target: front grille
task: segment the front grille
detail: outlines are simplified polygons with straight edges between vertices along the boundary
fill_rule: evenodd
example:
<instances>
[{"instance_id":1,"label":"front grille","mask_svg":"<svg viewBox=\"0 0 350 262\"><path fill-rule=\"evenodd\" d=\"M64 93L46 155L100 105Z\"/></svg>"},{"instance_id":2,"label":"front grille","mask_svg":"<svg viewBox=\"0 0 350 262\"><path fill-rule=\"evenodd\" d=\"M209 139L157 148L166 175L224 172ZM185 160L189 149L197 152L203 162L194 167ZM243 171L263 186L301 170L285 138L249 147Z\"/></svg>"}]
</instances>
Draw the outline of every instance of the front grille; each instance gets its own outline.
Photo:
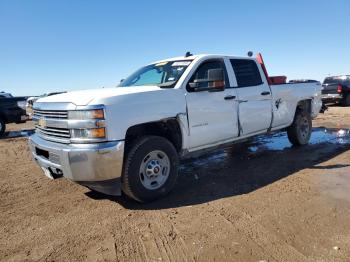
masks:
<instances>
[{"instance_id":1,"label":"front grille","mask_svg":"<svg viewBox=\"0 0 350 262\"><path fill-rule=\"evenodd\" d=\"M36 129L38 132L43 134L47 136L51 136L65 138L71 138L69 129L54 128L46 127L42 127L38 125L36 125Z\"/></svg>"},{"instance_id":2,"label":"front grille","mask_svg":"<svg viewBox=\"0 0 350 262\"><path fill-rule=\"evenodd\" d=\"M51 110L53 111L46 110L42 110L34 109L33 112L34 116L39 117L37 118L43 117L47 118L60 119L67 119L68 117L68 111L63 111Z\"/></svg>"},{"instance_id":3,"label":"front grille","mask_svg":"<svg viewBox=\"0 0 350 262\"><path fill-rule=\"evenodd\" d=\"M68 119L68 111L47 110L43 110L33 109L33 119L35 122L36 133L38 133L42 138L56 142L69 143L71 138L70 129L66 128L57 127L57 121L62 124L61 120L62 121ZM56 123L56 126L53 124Z\"/></svg>"}]
</instances>

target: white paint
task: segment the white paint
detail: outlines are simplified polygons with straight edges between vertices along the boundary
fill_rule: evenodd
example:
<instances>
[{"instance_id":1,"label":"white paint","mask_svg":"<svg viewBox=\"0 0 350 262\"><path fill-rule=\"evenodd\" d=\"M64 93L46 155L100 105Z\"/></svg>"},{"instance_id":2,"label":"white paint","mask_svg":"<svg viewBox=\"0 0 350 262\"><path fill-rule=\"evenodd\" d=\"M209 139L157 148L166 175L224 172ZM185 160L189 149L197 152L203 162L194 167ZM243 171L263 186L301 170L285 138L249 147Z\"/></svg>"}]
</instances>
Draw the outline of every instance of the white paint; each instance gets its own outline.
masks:
<instances>
[{"instance_id":1,"label":"white paint","mask_svg":"<svg viewBox=\"0 0 350 262\"><path fill-rule=\"evenodd\" d=\"M231 87L237 87L237 81L228 59L241 57L236 57L217 55L199 55L186 58L176 58L164 60L158 62L181 60L193 60L173 89L163 89L155 86L124 87L104 89L76 91L42 98L37 102L69 102L79 105L106 105L106 125L109 140L123 140L129 127L139 124L162 120L168 118L176 118L180 123L183 139L183 149L192 151L244 138L265 132L270 128L276 130L288 126L292 123L298 101L306 99L312 99L312 116L316 117L321 107L321 87L315 83L289 84L269 86L260 65L258 65L264 83L260 86L241 88L229 88L220 92L187 92L186 87L188 81L199 65L206 60L215 58L224 59ZM229 100L223 99L230 94L237 99ZM239 137L239 126L238 115L241 123L242 131ZM272 93L266 96L261 95L263 91Z\"/></svg>"}]
</instances>

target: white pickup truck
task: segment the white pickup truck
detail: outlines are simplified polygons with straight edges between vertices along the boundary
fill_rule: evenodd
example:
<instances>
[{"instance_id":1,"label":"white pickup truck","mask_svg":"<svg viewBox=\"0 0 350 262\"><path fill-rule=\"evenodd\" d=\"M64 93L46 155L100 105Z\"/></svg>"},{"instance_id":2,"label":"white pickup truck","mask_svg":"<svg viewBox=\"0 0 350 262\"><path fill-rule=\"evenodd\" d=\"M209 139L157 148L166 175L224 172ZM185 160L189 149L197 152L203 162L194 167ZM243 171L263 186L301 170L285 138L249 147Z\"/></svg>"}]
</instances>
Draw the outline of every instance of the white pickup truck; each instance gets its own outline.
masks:
<instances>
[{"instance_id":1,"label":"white pickup truck","mask_svg":"<svg viewBox=\"0 0 350 262\"><path fill-rule=\"evenodd\" d=\"M188 55L164 60L146 65L121 82L118 88L78 91L42 98L35 102L33 118L36 124L36 133L29 138L29 145L34 158L46 175L51 178L65 177L93 190L112 195L120 195L122 191L131 198L141 202L151 201L168 193L174 187L178 174L179 159L200 152L219 147L224 147L256 135L287 129L289 141L295 145L303 145L308 143L312 130L312 118L317 116L322 105L321 98L321 86L317 83L286 84L282 77L269 77L261 59L220 55Z\"/></svg>"}]
</instances>

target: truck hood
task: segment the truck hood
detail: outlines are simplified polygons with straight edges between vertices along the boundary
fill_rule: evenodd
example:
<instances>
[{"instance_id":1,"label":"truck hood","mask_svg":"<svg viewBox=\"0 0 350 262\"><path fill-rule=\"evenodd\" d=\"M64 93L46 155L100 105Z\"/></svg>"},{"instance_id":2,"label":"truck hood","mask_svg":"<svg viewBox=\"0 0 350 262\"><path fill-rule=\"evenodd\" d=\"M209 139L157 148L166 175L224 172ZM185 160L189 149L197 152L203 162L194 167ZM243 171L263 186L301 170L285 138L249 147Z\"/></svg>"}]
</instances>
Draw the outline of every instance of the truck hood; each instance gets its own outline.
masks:
<instances>
[{"instance_id":1,"label":"truck hood","mask_svg":"<svg viewBox=\"0 0 350 262\"><path fill-rule=\"evenodd\" d=\"M96 89L88 90L74 91L46 97L41 98L35 102L53 102L60 103L64 102L68 103L72 103L78 106L82 106L87 105L93 102L93 100L101 100L101 99L137 93L142 93L147 92L158 91L163 90L157 86L135 86L131 87L124 87Z\"/></svg>"}]
</instances>

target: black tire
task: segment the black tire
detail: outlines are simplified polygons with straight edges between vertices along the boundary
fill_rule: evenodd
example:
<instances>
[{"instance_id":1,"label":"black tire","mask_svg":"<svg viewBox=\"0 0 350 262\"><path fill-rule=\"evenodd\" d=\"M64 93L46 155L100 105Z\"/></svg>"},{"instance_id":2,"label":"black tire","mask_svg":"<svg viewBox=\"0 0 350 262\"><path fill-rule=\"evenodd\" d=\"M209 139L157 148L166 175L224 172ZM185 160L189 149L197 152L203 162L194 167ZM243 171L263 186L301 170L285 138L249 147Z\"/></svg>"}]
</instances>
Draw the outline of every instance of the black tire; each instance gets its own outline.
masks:
<instances>
[{"instance_id":1,"label":"black tire","mask_svg":"<svg viewBox=\"0 0 350 262\"><path fill-rule=\"evenodd\" d=\"M310 115L311 114L305 111L306 110L297 109L292 125L287 129L288 138L290 142L294 145L299 146L308 144L309 141L311 136L312 130L312 120Z\"/></svg>"},{"instance_id":2,"label":"black tire","mask_svg":"<svg viewBox=\"0 0 350 262\"><path fill-rule=\"evenodd\" d=\"M1 118L0 119L0 137L3 137L5 133L6 128L6 124L4 120Z\"/></svg>"},{"instance_id":3,"label":"black tire","mask_svg":"<svg viewBox=\"0 0 350 262\"><path fill-rule=\"evenodd\" d=\"M350 106L350 94L346 94L344 98L343 98L341 102L342 106L346 107L349 106Z\"/></svg>"},{"instance_id":4,"label":"black tire","mask_svg":"<svg viewBox=\"0 0 350 262\"><path fill-rule=\"evenodd\" d=\"M138 139L131 145L124 160L124 167L122 179L122 188L124 193L135 200L141 202L150 202L165 195L171 191L177 181L179 161L178 154L172 143L163 137L155 136L146 136ZM148 166L151 161L154 157L148 157L155 153L153 152L161 152L161 154L156 154L157 157L164 157L160 161L168 161L169 165L159 166L161 168L156 170L157 166L153 167L152 172L157 172L157 174L153 173L151 174L157 179L159 175L162 180L162 174L159 173L166 173L167 175L162 184L157 182L156 186L160 188L149 189L144 183L152 179L141 170L143 165ZM165 166L169 166L169 171ZM167 172L162 172L166 169Z\"/></svg>"}]
</instances>

